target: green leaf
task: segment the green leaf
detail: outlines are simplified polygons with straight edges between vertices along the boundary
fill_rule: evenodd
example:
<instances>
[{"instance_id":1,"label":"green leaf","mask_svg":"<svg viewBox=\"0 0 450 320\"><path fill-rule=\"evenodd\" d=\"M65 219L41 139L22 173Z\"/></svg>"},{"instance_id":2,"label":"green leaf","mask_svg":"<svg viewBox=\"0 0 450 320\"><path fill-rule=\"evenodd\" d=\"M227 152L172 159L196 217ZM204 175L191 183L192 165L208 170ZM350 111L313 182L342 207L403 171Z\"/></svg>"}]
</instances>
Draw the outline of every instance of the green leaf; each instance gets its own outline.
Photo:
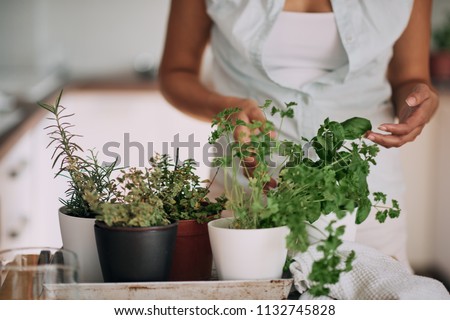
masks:
<instances>
[{"instance_id":1,"label":"green leaf","mask_svg":"<svg viewBox=\"0 0 450 320\"><path fill-rule=\"evenodd\" d=\"M378 211L376 214L376 218L380 223L384 223L387 217L388 213L387 209L382 211Z\"/></svg>"},{"instance_id":2,"label":"green leaf","mask_svg":"<svg viewBox=\"0 0 450 320\"><path fill-rule=\"evenodd\" d=\"M345 271L348 272L352 270L352 264L356 257L355 251L353 249L347 257L345 261Z\"/></svg>"},{"instance_id":3,"label":"green leaf","mask_svg":"<svg viewBox=\"0 0 450 320\"><path fill-rule=\"evenodd\" d=\"M265 101L264 105L260 106L260 108L264 110L265 109L269 108L272 103L272 100L265 100Z\"/></svg>"},{"instance_id":4,"label":"green leaf","mask_svg":"<svg viewBox=\"0 0 450 320\"><path fill-rule=\"evenodd\" d=\"M399 204L397 200L393 199L392 202L392 207L388 209L388 216L391 218L398 218L400 214L401 210L400 209Z\"/></svg>"},{"instance_id":5,"label":"green leaf","mask_svg":"<svg viewBox=\"0 0 450 320\"><path fill-rule=\"evenodd\" d=\"M273 116L278 113L280 112L280 110L274 106L273 106L271 110L271 115Z\"/></svg>"},{"instance_id":6,"label":"green leaf","mask_svg":"<svg viewBox=\"0 0 450 320\"><path fill-rule=\"evenodd\" d=\"M285 104L287 108L291 108L298 105L297 104L297 103L292 101L288 103L285 103Z\"/></svg>"},{"instance_id":7,"label":"green leaf","mask_svg":"<svg viewBox=\"0 0 450 320\"><path fill-rule=\"evenodd\" d=\"M39 106L52 113L55 113L55 110L53 106L43 103L38 103Z\"/></svg>"},{"instance_id":8,"label":"green leaf","mask_svg":"<svg viewBox=\"0 0 450 320\"><path fill-rule=\"evenodd\" d=\"M387 198L386 194L385 194L381 192L375 192L373 193L374 199L375 201L379 202L386 203L386 198Z\"/></svg>"},{"instance_id":9,"label":"green leaf","mask_svg":"<svg viewBox=\"0 0 450 320\"><path fill-rule=\"evenodd\" d=\"M346 139L352 140L360 138L368 131L372 129L372 126L369 120L364 118L357 117L353 117L341 123L344 129Z\"/></svg>"},{"instance_id":10,"label":"green leaf","mask_svg":"<svg viewBox=\"0 0 450 320\"><path fill-rule=\"evenodd\" d=\"M365 221L369 214L372 206L370 200L366 199L363 199L361 203L360 203L356 213L356 222L357 224L361 224L364 220Z\"/></svg>"},{"instance_id":11,"label":"green leaf","mask_svg":"<svg viewBox=\"0 0 450 320\"><path fill-rule=\"evenodd\" d=\"M281 111L280 115L281 115L282 118L293 118L294 116L294 110L289 108L290 109L284 110L286 111Z\"/></svg>"}]
</instances>

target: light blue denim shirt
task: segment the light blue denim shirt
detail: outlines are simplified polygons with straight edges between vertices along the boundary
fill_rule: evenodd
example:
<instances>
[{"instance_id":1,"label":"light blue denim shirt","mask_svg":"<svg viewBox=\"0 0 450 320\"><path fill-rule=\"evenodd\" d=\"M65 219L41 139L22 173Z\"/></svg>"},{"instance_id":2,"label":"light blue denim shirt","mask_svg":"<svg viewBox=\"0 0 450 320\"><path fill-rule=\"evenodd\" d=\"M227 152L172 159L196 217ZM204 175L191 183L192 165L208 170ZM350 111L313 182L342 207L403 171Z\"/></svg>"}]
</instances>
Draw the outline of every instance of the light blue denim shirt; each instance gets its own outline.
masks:
<instances>
[{"instance_id":1,"label":"light blue denim shirt","mask_svg":"<svg viewBox=\"0 0 450 320\"><path fill-rule=\"evenodd\" d=\"M211 34L211 47L213 55L211 78L215 90L226 95L253 98L262 103L266 99L270 99L281 108L285 102L297 102L298 106L295 110L295 118L290 121L284 121L281 134L282 138L299 139L303 136L309 138L315 133L325 118L340 121L356 116L370 119L375 130L381 123L394 121L394 111L390 100L391 89L386 76L387 67L392 56L394 44L407 26L414 0L331 0L338 31L348 59L348 63L298 88L288 88L272 80L262 62L264 43L284 5L284 0L206 0L208 13L214 23ZM374 169L369 180L374 188L388 192L387 188L391 188L396 194L403 190L402 173L398 150L381 148L378 158L378 164ZM288 30L289 36L295 36L297 30Z\"/></svg>"}]
</instances>

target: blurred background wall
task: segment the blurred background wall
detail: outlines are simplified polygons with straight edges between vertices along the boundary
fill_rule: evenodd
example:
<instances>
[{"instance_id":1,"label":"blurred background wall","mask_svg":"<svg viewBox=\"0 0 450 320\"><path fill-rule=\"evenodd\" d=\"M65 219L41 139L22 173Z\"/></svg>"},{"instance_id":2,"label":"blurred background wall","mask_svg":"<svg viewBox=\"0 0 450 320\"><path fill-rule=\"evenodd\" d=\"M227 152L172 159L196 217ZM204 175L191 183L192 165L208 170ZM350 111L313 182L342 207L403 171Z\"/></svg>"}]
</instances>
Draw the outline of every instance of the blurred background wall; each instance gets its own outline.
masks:
<instances>
[{"instance_id":1,"label":"blurred background wall","mask_svg":"<svg viewBox=\"0 0 450 320\"><path fill-rule=\"evenodd\" d=\"M131 77L137 72L144 73L158 64L162 51L165 34L165 27L170 1L164 0L134 0L130 2L119 0L81 0L77 1L63 0L0 0L0 91L23 93L26 88L30 89L47 78L68 76L71 80L116 77Z\"/></svg>"},{"instance_id":2,"label":"blurred background wall","mask_svg":"<svg viewBox=\"0 0 450 320\"><path fill-rule=\"evenodd\" d=\"M158 65L162 52L170 0L134 0L130 3L122 0L80 0L76 1L64 0L0 0L0 91L22 91L24 83L31 84L51 74L63 71L73 79L120 77L131 77L137 72L143 73ZM435 28L443 24L450 11L450 2L446 0L434 0L432 25Z\"/></svg>"}]
</instances>

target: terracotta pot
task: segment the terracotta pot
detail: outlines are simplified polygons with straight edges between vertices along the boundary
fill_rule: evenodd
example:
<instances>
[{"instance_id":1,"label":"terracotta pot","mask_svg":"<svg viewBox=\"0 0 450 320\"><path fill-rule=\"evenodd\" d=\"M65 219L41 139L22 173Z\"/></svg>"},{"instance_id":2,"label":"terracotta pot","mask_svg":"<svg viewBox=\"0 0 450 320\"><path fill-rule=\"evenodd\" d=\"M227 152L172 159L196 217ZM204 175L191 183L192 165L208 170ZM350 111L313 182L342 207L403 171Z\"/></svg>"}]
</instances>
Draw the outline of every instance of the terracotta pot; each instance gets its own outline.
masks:
<instances>
[{"instance_id":1,"label":"terracotta pot","mask_svg":"<svg viewBox=\"0 0 450 320\"><path fill-rule=\"evenodd\" d=\"M450 80L450 51L443 51L441 52L435 52L430 54L430 72L432 79L438 81L445 81Z\"/></svg>"},{"instance_id":2,"label":"terracotta pot","mask_svg":"<svg viewBox=\"0 0 450 320\"><path fill-rule=\"evenodd\" d=\"M109 227L103 222L96 221L94 230L99 258L103 276L105 282L133 282L156 281L167 281L170 272L175 241L177 230L177 222L166 226L146 227Z\"/></svg>"},{"instance_id":3,"label":"terracotta pot","mask_svg":"<svg viewBox=\"0 0 450 320\"><path fill-rule=\"evenodd\" d=\"M193 281L210 280L212 269L212 254L209 237L207 222L203 223L198 223L194 220L179 220L177 235L172 267L169 280L174 281Z\"/></svg>"}]
</instances>

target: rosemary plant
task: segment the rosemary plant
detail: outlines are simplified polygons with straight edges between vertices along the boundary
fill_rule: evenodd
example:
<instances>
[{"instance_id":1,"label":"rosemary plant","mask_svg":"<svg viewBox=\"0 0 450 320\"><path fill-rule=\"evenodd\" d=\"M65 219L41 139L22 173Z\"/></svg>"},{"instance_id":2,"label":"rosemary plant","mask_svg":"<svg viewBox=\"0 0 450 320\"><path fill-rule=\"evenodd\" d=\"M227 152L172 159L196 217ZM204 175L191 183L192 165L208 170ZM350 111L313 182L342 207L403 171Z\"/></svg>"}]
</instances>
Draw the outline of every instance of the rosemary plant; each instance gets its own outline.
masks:
<instances>
[{"instance_id":1,"label":"rosemary plant","mask_svg":"<svg viewBox=\"0 0 450 320\"><path fill-rule=\"evenodd\" d=\"M84 196L87 192L95 192L102 195L102 201L108 201L112 195L114 187L111 180L111 175L115 168L116 162L106 166L102 166L97 159L97 154L90 150L87 156L83 157L83 150L74 140L78 135L72 133L68 130L74 126L67 121L74 114L65 114L65 108L60 103L63 91L61 91L56 100L55 104L51 105L44 103L38 103L38 105L51 113L53 124L45 128L48 132L51 141L47 147L53 146L54 150L52 157L52 168L59 167L55 177L62 176L67 178L69 187L65 192L66 199L60 199L61 203L65 206L67 214L78 217L94 218L95 214L90 207Z\"/></svg>"}]
</instances>

